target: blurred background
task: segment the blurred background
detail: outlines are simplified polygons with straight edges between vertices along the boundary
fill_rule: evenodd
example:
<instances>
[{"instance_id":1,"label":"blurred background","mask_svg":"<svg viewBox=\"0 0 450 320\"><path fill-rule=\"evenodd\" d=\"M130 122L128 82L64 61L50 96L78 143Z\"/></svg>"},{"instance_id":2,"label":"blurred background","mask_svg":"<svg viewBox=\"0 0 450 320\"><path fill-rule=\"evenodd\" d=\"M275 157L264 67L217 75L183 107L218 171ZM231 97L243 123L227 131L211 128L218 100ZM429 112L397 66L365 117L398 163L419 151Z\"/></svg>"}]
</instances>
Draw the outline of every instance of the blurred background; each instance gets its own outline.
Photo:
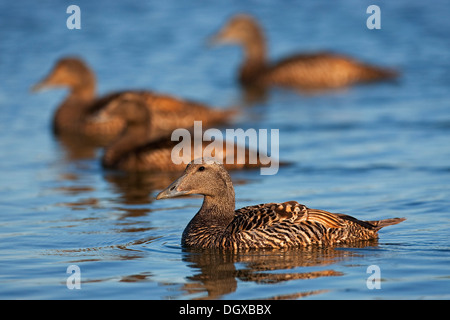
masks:
<instances>
[{"instance_id":1,"label":"blurred background","mask_svg":"<svg viewBox=\"0 0 450 320\"><path fill-rule=\"evenodd\" d=\"M377 1L362 0L328 1L277 1L273 0L243 1L38 1L0 1L0 272L0 298L67 299L81 298L196 299L216 298L233 299L278 298L372 299L377 298L449 298L450 130L450 4L445 0L426 2L418 0ZM182 230L201 205L201 198L189 198L152 202L157 191L171 182L172 176L127 175L102 171L97 157L72 160L50 131L51 116L67 94L67 90L53 90L33 95L29 89L47 74L57 59L67 55L82 57L97 75L99 95L122 89L146 89L203 102L217 108L240 105L241 113L233 127L280 129L280 159L292 163L274 176L261 176L255 171L233 172L238 207L257 203L296 200L310 207L349 214L367 220L401 216L409 220L381 231L379 243L335 250L240 255L233 256L186 252L179 245ZM266 33L269 59L275 60L297 52L331 51L349 55L363 61L400 70L399 81L358 86L347 89L308 95L280 89L271 90L266 100L243 106L241 91L236 79L243 52L236 46L210 47L207 41L234 13L249 13L257 18ZM367 265L380 265L383 279L381 290L368 290L365 284ZM66 288L66 267L76 263L82 271L81 291ZM366 8L374 3L381 8L381 30L368 30ZM66 28L67 6L77 4L81 10L81 30Z\"/></svg>"}]
</instances>

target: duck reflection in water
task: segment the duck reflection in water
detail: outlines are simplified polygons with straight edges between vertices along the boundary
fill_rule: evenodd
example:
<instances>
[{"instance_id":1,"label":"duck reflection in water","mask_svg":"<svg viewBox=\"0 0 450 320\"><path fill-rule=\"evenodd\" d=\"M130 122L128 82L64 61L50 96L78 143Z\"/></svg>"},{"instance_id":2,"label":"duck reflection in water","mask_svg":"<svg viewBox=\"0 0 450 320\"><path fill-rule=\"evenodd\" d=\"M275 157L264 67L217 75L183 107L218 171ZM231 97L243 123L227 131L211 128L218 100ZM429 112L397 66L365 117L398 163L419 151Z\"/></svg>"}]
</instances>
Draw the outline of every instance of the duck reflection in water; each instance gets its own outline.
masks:
<instances>
[{"instance_id":1,"label":"duck reflection in water","mask_svg":"<svg viewBox=\"0 0 450 320\"><path fill-rule=\"evenodd\" d=\"M181 287L189 299L219 299L236 291L240 282L251 282L262 285L279 284L284 282L342 276L344 273L325 267L356 257L362 257L364 250L354 250L350 248L367 248L367 252L378 246L378 239L363 241L347 246L345 251L335 247L321 247L315 246L303 248L294 248L283 250L271 250L240 252L233 252L228 250L214 249L206 249L184 248L184 260L196 273L188 278L188 282ZM318 288L313 290L302 289L301 282L298 282L299 290L288 294L279 295L268 292L263 292L254 299L296 299L313 295L323 294L331 290L320 282Z\"/></svg>"}]
</instances>

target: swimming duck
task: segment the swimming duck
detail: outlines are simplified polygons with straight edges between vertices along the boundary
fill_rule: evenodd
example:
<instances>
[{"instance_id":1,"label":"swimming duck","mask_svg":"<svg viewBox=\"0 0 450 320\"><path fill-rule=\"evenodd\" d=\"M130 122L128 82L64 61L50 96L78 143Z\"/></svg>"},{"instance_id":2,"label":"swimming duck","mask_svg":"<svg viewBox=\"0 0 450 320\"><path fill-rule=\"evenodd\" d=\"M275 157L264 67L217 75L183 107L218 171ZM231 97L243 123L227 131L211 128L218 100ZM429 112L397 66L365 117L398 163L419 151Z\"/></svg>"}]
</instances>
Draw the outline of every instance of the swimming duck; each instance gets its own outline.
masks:
<instances>
[{"instance_id":1,"label":"swimming duck","mask_svg":"<svg viewBox=\"0 0 450 320\"><path fill-rule=\"evenodd\" d=\"M232 17L229 21L212 39L212 43L235 43L241 45L244 51L244 61L240 69L239 80L244 87L266 87L273 85L309 90L345 87L356 83L369 82L394 78L398 75L396 71L369 65L343 55L326 52L300 54L286 58L274 64L268 64L266 58L266 46L264 33L256 20L251 16L244 14L239 14Z\"/></svg>"},{"instance_id":2,"label":"swimming duck","mask_svg":"<svg viewBox=\"0 0 450 320\"><path fill-rule=\"evenodd\" d=\"M150 119L153 115L146 107L145 101L138 96L126 94L116 101L116 106L110 114L112 116L117 116L126 121L125 128L123 132L105 151L102 158L102 164L104 168L133 172L154 171L152 172L170 172L183 171L186 163L190 162L195 154L202 154L211 142L203 140L201 144L190 143L190 152L184 152L180 155L182 162L176 164L172 160L172 152L176 146L181 142L177 141L171 141L170 137L164 137L154 141L150 139L152 130L151 126L152 120ZM234 160L233 164L225 164L228 169L256 168L266 166L260 162L258 151L253 151L247 148L235 145L232 150L227 148L225 140L222 145L223 154L219 154L219 150L211 156L221 157L224 162L228 154L232 151L234 156ZM250 159L257 159L255 164L250 163ZM243 151L241 156L238 150Z\"/></svg>"},{"instance_id":3,"label":"swimming duck","mask_svg":"<svg viewBox=\"0 0 450 320\"><path fill-rule=\"evenodd\" d=\"M300 247L314 244L325 246L362 240L376 239L378 230L386 226L393 225L405 220L404 218L397 218L374 221L362 221L348 215L331 213L323 210L311 209L295 201L290 201L282 203L268 203L245 207L235 210L235 193L230 176L221 164L213 159L196 159L187 166L183 175L158 194L156 199L163 199L192 194L199 194L204 196L202 207L186 227L182 236L182 245L190 247L242 249Z\"/></svg>"},{"instance_id":4,"label":"swimming duck","mask_svg":"<svg viewBox=\"0 0 450 320\"><path fill-rule=\"evenodd\" d=\"M194 120L203 121L204 127L228 121L236 112L232 110L219 110L210 108L202 104L152 92L134 90L114 92L98 98L96 96L96 82L94 73L81 59L74 57L67 57L59 60L49 74L32 88L33 91L38 91L44 88L53 87L67 87L70 91L68 96L55 112L53 120L53 128L56 135L63 132L78 133L91 137L101 135L106 135L110 141L123 131L126 122L118 117L107 116L110 111L117 106L116 101L124 94L138 96L145 101L146 106L153 114L152 138L156 139L170 133L175 129L181 127L192 127Z\"/></svg>"}]
</instances>

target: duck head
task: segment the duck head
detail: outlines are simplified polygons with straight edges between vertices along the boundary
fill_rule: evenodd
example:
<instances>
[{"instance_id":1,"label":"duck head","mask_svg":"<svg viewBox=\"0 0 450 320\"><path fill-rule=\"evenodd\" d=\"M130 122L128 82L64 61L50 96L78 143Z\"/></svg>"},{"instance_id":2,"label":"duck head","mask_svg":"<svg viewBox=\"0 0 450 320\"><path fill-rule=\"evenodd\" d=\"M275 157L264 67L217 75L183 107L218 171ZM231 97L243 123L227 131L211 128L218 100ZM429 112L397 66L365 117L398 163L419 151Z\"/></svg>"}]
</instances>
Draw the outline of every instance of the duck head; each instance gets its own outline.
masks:
<instances>
[{"instance_id":1,"label":"duck head","mask_svg":"<svg viewBox=\"0 0 450 320\"><path fill-rule=\"evenodd\" d=\"M159 193L156 198L158 200L192 194L198 194L213 198L214 197L219 197L224 195L230 193L234 201L234 191L230 177L220 161L213 158L200 158L192 161L188 164L182 176L176 180L164 190Z\"/></svg>"}]
</instances>

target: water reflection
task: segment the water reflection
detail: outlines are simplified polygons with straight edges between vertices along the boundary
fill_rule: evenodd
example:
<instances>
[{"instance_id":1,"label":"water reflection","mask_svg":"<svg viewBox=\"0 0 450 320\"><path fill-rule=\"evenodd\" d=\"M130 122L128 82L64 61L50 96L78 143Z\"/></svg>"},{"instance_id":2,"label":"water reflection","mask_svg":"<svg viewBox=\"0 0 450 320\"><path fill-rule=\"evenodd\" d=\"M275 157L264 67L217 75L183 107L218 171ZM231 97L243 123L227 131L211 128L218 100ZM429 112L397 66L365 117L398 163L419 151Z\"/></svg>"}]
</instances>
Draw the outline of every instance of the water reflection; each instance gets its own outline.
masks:
<instances>
[{"instance_id":1,"label":"water reflection","mask_svg":"<svg viewBox=\"0 0 450 320\"><path fill-rule=\"evenodd\" d=\"M94 184L95 180L84 170L63 170L59 175L61 184L52 190L68 196L67 200L56 204L74 210L94 210L95 216L66 219L59 228L71 227L72 234L61 234L60 240L68 241L68 244L52 251L51 254L71 256L70 263L96 262L105 260L126 261L124 260L156 259L161 250L162 242L171 241L166 238L162 239L160 230L152 224L151 214L154 191L163 189L179 176L179 173L131 173L103 170L99 172L105 182L109 197L105 199L101 185ZM177 295L191 299L219 299L238 291L239 283L250 283L257 289L262 286L329 277L339 277L344 275L340 270L336 270L334 266L355 256L362 256L361 252L316 247L282 250L270 250L243 252L233 252L209 249L184 249L180 251L179 247L171 253L179 254L186 265L192 270L191 275L185 277L183 283L160 282L165 286L177 286L179 290ZM94 282L110 282L112 278L122 282L158 282L158 271L145 269L137 270L133 268L118 273L108 272L85 279L85 283ZM299 285L293 292L272 293L268 291L256 292L256 298L269 299L294 299L323 294L331 290L324 285L313 288ZM73 159L95 156L95 149L89 150L92 146L75 141L73 145L63 144L64 148ZM359 242L356 247L377 246L377 242ZM249 183L244 179L239 179L236 184ZM81 243L72 239L82 239Z\"/></svg>"},{"instance_id":2,"label":"water reflection","mask_svg":"<svg viewBox=\"0 0 450 320\"><path fill-rule=\"evenodd\" d=\"M155 199L151 196L153 191L160 190L166 187L180 175L178 172L169 174L170 173L165 174L151 173L129 173L110 171L104 173L104 178L111 186L114 193L118 195L116 201L123 204L149 204Z\"/></svg>"},{"instance_id":3,"label":"water reflection","mask_svg":"<svg viewBox=\"0 0 450 320\"><path fill-rule=\"evenodd\" d=\"M362 254L346 250L340 250L335 248L311 246L312 247L294 249L253 251L238 253L214 249L185 249L184 261L195 271L194 275L186 278L190 281L181 287L186 295L195 295L194 299L218 299L237 290L238 281L251 282L258 284L275 284L295 280L314 279L314 278L343 276L343 273L332 268L321 269L325 266L330 266L355 256L362 256ZM309 291L301 291L289 294L271 296L270 293L264 293L258 298L269 299L293 299L322 293L328 290L317 289ZM353 248L377 247L378 241L363 241L352 245ZM320 270L311 270L311 267L320 267Z\"/></svg>"}]
</instances>

